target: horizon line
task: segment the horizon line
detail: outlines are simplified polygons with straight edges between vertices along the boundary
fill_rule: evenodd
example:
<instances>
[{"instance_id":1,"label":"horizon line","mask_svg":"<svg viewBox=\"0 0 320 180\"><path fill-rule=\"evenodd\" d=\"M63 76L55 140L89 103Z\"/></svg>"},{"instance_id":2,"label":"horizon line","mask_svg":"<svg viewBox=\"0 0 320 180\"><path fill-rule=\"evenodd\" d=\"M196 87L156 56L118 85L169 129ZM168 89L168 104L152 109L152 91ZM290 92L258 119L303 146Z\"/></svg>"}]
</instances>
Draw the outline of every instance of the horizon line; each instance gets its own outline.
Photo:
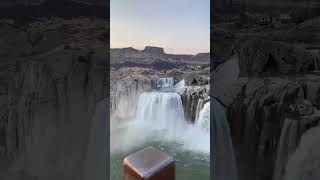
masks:
<instances>
[{"instance_id":1,"label":"horizon line","mask_svg":"<svg viewBox=\"0 0 320 180\"><path fill-rule=\"evenodd\" d=\"M181 55L192 55L203 54L207 53L210 54L210 50L205 52L189 53L191 52L187 53L183 52L184 53L179 52L175 53L171 52L169 54L166 50L166 49L170 49L172 48L167 48L159 46L156 46L146 45L142 48L138 48L130 46L115 47L111 47L110 45L110 50L115 49L119 49L132 48L136 50L142 51L145 50L146 47L151 47L162 48L165 54Z\"/></svg>"}]
</instances>

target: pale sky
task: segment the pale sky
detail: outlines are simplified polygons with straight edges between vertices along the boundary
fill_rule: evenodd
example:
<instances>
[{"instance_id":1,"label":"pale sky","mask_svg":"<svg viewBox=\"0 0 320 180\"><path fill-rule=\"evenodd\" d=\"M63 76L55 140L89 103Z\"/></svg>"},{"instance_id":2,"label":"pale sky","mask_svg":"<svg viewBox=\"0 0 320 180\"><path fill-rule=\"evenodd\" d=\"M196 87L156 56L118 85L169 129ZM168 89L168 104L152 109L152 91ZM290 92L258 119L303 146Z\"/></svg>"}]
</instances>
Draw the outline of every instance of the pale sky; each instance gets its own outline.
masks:
<instances>
[{"instance_id":1,"label":"pale sky","mask_svg":"<svg viewBox=\"0 0 320 180\"><path fill-rule=\"evenodd\" d=\"M181 53L186 54L195 54L210 51L210 0L111 0L110 34L111 48L115 48L132 47L138 49L142 49L146 46L158 46L163 47L166 53L170 53L177 54Z\"/></svg>"}]
</instances>

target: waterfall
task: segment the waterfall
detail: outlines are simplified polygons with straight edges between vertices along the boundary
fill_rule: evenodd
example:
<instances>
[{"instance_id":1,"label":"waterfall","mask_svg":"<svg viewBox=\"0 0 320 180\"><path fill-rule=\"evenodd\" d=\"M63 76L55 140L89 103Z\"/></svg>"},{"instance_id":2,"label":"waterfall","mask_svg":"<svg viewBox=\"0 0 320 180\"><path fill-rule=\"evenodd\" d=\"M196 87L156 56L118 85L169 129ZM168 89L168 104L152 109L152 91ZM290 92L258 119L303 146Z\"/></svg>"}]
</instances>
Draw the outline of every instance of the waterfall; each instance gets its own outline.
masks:
<instances>
[{"instance_id":1,"label":"waterfall","mask_svg":"<svg viewBox=\"0 0 320 180\"><path fill-rule=\"evenodd\" d=\"M209 133L210 131L210 102L205 103L205 105L203 105L203 99L201 99L199 100L197 110L198 112L198 107L201 106L200 104L199 106L199 101L200 103L201 104L202 104L202 108L203 107L200 112L198 116L199 116L196 121L196 125L197 125L201 128L205 130L205 131Z\"/></svg>"},{"instance_id":2,"label":"waterfall","mask_svg":"<svg viewBox=\"0 0 320 180\"><path fill-rule=\"evenodd\" d=\"M199 117L199 114L202 109L204 106L204 100L203 99L199 99L198 102L196 112L195 118L195 122L197 122Z\"/></svg>"},{"instance_id":3,"label":"waterfall","mask_svg":"<svg viewBox=\"0 0 320 180\"><path fill-rule=\"evenodd\" d=\"M175 88L180 88L185 87L185 81L183 78L182 80L178 82L175 86Z\"/></svg>"},{"instance_id":4,"label":"waterfall","mask_svg":"<svg viewBox=\"0 0 320 180\"><path fill-rule=\"evenodd\" d=\"M320 66L319 68L320 65L320 61L319 63L320 60L320 57L319 50L310 50L311 54L312 54L315 68L315 72L316 71L320 70Z\"/></svg>"},{"instance_id":5,"label":"waterfall","mask_svg":"<svg viewBox=\"0 0 320 180\"><path fill-rule=\"evenodd\" d=\"M299 136L299 122L296 120L289 119L285 119L282 129L280 139L278 144L277 153L273 177L273 180L282 180L285 172L285 168L289 157L293 153L296 148L298 144Z\"/></svg>"},{"instance_id":6,"label":"waterfall","mask_svg":"<svg viewBox=\"0 0 320 180\"><path fill-rule=\"evenodd\" d=\"M190 124L185 120L183 107L181 97L177 92L171 91L163 91L159 91L145 92L140 95L134 118L123 123L119 128L122 129L120 139L117 139L117 134L115 134L116 130L112 131L111 144L111 154L115 152L125 152L130 149L132 149L148 142L156 140L164 142L174 142L180 144L183 149L202 153L209 155L210 151L210 106L208 102L202 109L199 114L199 120L197 124Z\"/></svg>"},{"instance_id":7,"label":"waterfall","mask_svg":"<svg viewBox=\"0 0 320 180\"><path fill-rule=\"evenodd\" d=\"M213 99L211 101L212 108L210 114L211 112L212 121L211 125L213 134L212 133L213 143L213 155L214 161L212 162L214 167L213 178L211 179L222 180L237 180L237 173L236 162L232 142L230 135L230 131L228 123L225 112L225 109L217 100Z\"/></svg>"},{"instance_id":8,"label":"waterfall","mask_svg":"<svg viewBox=\"0 0 320 180\"><path fill-rule=\"evenodd\" d=\"M318 125L304 132L294 153L290 157L287 164L286 171L283 180L319 180L320 174L320 143L319 139L320 135L320 126Z\"/></svg>"},{"instance_id":9,"label":"waterfall","mask_svg":"<svg viewBox=\"0 0 320 180\"><path fill-rule=\"evenodd\" d=\"M169 78L159 78L159 80L157 80L156 85L157 83L157 87L170 87L174 85L174 79L171 77L167 77Z\"/></svg>"},{"instance_id":10,"label":"waterfall","mask_svg":"<svg viewBox=\"0 0 320 180\"><path fill-rule=\"evenodd\" d=\"M319 66L318 61L316 56L314 56L315 72L316 71L320 70L319 69Z\"/></svg>"},{"instance_id":11,"label":"waterfall","mask_svg":"<svg viewBox=\"0 0 320 180\"><path fill-rule=\"evenodd\" d=\"M174 135L177 131L177 129L181 128L184 123L184 113L181 98L179 94L175 92L146 92L141 94L139 100L137 109L136 120L141 126L149 127L149 130L167 130L170 135Z\"/></svg>"}]
</instances>

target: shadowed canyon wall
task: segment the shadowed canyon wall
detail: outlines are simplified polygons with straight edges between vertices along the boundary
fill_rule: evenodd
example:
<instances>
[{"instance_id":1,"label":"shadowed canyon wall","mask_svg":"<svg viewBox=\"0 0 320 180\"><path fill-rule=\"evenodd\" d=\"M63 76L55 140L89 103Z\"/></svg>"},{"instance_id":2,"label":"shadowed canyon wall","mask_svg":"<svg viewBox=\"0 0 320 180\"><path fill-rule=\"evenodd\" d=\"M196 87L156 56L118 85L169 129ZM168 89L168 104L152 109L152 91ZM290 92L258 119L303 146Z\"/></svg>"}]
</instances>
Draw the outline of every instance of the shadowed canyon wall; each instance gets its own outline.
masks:
<instances>
[{"instance_id":1,"label":"shadowed canyon wall","mask_svg":"<svg viewBox=\"0 0 320 180\"><path fill-rule=\"evenodd\" d=\"M108 22L100 19L80 18L67 19L57 18L49 18L45 21L31 22L26 26L19 26L22 28L16 28L17 22L13 20L0 23L0 43L2 48L0 52L1 82L0 144L0 179L20 180L25 179L107 179L108 146L107 142L109 125L107 120L108 116L109 88L108 84L109 74L107 73L108 63L106 50L107 46L105 42L99 39L100 35L107 32Z\"/></svg>"}]
</instances>

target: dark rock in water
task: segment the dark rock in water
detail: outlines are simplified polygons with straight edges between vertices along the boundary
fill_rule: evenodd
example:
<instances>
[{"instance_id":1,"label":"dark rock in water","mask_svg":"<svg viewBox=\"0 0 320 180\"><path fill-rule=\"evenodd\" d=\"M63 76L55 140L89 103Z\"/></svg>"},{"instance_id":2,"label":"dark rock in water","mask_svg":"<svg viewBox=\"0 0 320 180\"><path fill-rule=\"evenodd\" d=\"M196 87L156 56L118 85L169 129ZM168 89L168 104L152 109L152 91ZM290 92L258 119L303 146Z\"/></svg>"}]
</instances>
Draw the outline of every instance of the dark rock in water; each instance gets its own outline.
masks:
<instances>
[{"instance_id":1,"label":"dark rock in water","mask_svg":"<svg viewBox=\"0 0 320 180\"><path fill-rule=\"evenodd\" d=\"M314 59L311 53L301 48L296 47L289 44L253 38L254 39L241 40L239 46L240 46L239 51L240 76L255 76L263 74L267 75L286 74L302 72L306 72L314 70Z\"/></svg>"},{"instance_id":2,"label":"dark rock in water","mask_svg":"<svg viewBox=\"0 0 320 180\"><path fill-rule=\"evenodd\" d=\"M186 89L183 94L181 94L182 103L184 108L185 113L185 117L187 121L194 122L196 118L197 109L198 103L200 99L207 100L208 100L209 96L208 97L209 89L209 85L205 86L187 86Z\"/></svg>"}]
</instances>

